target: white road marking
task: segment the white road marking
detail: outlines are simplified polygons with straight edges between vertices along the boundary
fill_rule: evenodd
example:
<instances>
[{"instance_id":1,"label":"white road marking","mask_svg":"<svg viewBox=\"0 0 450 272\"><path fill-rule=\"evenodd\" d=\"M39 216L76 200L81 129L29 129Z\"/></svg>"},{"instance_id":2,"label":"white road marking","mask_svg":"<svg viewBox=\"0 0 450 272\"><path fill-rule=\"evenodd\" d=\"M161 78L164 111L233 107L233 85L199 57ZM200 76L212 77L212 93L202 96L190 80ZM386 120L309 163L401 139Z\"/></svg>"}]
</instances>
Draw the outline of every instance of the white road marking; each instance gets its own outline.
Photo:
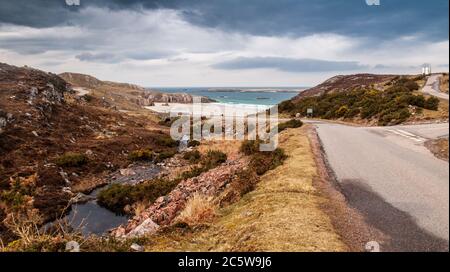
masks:
<instances>
[{"instance_id":1,"label":"white road marking","mask_svg":"<svg viewBox=\"0 0 450 272\"><path fill-rule=\"evenodd\" d=\"M404 134L411 136L411 137L415 137L416 135L413 134L403 130L400 129L396 130Z\"/></svg>"},{"instance_id":2,"label":"white road marking","mask_svg":"<svg viewBox=\"0 0 450 272\"><path fill-rule=\"evenodd\" d=\"M387 131L389 131L395 134L400 136L405 137L414 141L419 142L421 143L426 141L426 139L417 135L411 133L400 129L396 129L392 130L390 129Z\"/></svg>"}]
</instances>

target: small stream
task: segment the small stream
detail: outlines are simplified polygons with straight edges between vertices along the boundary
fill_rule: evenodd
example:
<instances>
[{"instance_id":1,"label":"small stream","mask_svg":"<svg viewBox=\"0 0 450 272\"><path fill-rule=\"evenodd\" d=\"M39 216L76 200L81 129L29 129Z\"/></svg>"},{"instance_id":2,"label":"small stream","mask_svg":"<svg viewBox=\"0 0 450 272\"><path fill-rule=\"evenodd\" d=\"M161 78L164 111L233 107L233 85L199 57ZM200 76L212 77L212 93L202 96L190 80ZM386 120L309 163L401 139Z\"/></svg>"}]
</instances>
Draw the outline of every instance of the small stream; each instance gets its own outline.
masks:
<instances>
[{"instance_id":1,"label":"small stream","mask_svg":"<svg viewBox=\"0 0 450 272\"><path fill-rule=\"evenodd\" d=\"M138 165L130 167L132 173L126 176L122 175L119 171L111 175L110 180L111 180L110 184L96 189L87 196L94 198L93 199L83 203L76 203L71 206L71 211L63 218L73 229L80 229L81 233L86 236L93 234L98 235L106 234L110 230L128 222L129 217L125 215L119 215L97 204L96 197L99 192L107 188L112 184L117 183L134 185L146 180L149 180L157 176L162 170L160 167L153 164L148 165Z\"/></svg>"}]
</instances>

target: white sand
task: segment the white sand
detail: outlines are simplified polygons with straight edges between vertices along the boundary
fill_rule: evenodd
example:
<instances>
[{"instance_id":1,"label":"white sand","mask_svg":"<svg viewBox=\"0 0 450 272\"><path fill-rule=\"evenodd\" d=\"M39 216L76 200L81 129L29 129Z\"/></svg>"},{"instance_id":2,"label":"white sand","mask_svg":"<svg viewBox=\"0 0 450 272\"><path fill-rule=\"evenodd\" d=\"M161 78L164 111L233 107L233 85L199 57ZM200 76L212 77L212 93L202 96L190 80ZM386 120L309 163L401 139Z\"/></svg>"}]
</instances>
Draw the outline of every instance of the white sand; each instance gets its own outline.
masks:
<instances>
[{"instance_id":1,"label":"white sand","mask_svg":"<svg viewBox=\"0 0 450 272\"><path fill-rule=\"evenodd\" d=\"M242 104L211 103L185 104L179 103L155 103L155 106L149 106L145 108L156 112L163 113L171 113L176 116L178 113L185 114L210 117L219 116L231 117L233 116L240 117L258 113L266 110L272 106L264 105Z\"/></svg>"}]
</instances>

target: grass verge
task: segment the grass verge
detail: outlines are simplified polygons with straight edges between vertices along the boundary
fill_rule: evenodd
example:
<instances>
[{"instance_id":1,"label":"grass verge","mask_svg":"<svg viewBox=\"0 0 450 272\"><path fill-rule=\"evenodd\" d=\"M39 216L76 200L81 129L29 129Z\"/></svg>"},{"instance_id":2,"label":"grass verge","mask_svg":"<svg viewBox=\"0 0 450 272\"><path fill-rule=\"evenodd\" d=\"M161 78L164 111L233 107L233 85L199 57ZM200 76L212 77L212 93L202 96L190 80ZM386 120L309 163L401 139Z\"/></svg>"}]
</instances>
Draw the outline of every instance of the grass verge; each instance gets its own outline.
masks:
<instances>
[{"instance_id":1,"label":"grass verge","mask_svg":"<svg viewBox=\"0 0 450 272\"><path fill-rule=\"evenodd\" d=\"M146 251L347 251L347 247L336 233L329 218L319 207L328 200L320 195L313 185L313 180L318 175L314 158L305 128L288 129L280 135L280 147L286 150L288 157L282 165L261 176L261 180L254 190L247 194L235 204L219 210L216 219L206 228L170 228L161 234L154 236L146 246Z\"/></svg>"}]
</instances>

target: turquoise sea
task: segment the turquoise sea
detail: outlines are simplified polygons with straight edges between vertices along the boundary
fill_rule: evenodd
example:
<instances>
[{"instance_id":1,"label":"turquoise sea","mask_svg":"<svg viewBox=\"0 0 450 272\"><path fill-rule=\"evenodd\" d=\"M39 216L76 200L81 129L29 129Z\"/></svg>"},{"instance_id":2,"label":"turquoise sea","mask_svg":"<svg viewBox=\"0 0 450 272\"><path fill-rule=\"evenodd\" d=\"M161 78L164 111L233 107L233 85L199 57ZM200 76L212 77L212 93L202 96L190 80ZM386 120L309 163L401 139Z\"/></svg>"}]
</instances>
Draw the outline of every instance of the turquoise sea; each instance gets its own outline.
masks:
<instances>
[{"instance_id":1,"label":"turquoise sea","mask_svg":"<svg viewBox=\"0 0 450 272\"><path fill-rule=\"evenodd\" d=\"M269 105L274 105L291 98L295 96L300 92L306 89L306 87L248 87L244 88L238 87L193 87L179 88L181 87L173 88L161 88L155 87L150 89L170 93L187 93L200 96L205 96L215 100L220 103L239 104Z\"/></svg>"}]
</instances>

